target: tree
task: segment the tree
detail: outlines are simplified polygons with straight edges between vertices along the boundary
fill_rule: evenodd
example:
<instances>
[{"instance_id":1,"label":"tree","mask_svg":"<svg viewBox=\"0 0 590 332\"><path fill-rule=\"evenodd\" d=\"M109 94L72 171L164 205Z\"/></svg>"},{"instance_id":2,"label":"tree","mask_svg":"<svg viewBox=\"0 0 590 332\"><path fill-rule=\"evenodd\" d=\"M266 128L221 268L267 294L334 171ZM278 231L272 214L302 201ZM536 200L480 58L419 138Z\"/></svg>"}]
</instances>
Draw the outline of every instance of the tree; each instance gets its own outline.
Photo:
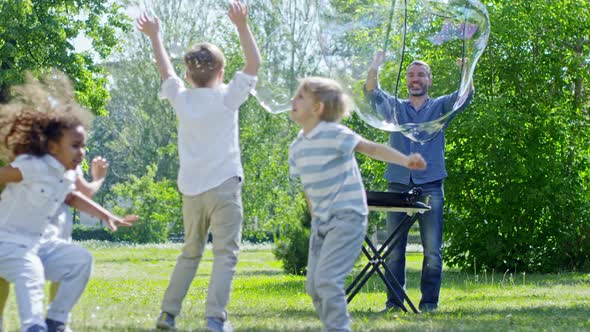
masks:
<instances>
[{"instance_id":1,"label":"tree","mask_svg":"<svg viewBox=\"0 0 590 332\"><path fill-rule=\"evenodd\" d=\"M590 142L588 97L590 45L590 3L583 1L548 1L511 2L489 1L488 5L493 29L489 46L476 72L476 93L474 102L448 130L448 160L449 177L446 183L446 196L448 204L446 231L447 237L446 262L463 268L484 267L500 270L553 271L590 268L590 184Z\"/></svg>"},{"instance_id":2,"label":"tree","mask_svg":"<svg viewBox=\"0 0 590 332\"><path fill-rule=\"evenodd\" d=\"M24 73L28 71L38 74L44 73L53 67L61 70L73 80L79 102L100 114L104 114L109 95L107 87L106 71L95 61L107 58L118 45L118 33L130 31L129 20L118 5L106 0L55 0L51 1L39 0L1 0L0 5L0 102L6 102L9 96L9 86L23 82ZM76 51L73 40L84 36L90 40L93 51Z\"/></svg>"}]
</instances>

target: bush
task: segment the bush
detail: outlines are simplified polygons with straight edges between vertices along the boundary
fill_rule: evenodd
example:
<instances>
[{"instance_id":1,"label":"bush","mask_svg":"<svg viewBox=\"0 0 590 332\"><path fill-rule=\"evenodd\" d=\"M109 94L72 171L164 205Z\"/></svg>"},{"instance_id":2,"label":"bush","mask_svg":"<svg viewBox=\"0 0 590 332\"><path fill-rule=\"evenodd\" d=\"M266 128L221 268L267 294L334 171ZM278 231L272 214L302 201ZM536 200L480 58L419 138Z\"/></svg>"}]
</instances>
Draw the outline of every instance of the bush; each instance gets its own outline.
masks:
<instances>
[{"instance_id":1,"label":"bush","mask_svg":"<svg viewBox=\"0 0 590 332\"><path fill-rule=\"evenodd\" d=\"M169 233L182 226L181 197L177 190L174 182L166 179L155 183L154 178L157 171L156 167L148 167L148 173L140 178L133 176L130 181L113 186L112 190L116 198L111 204L115 206L112 210L119 215L136 214L141 218L131 227L120 227L117 232L113 233L115 240L136 243L160 243L167 242Z\"/></svg>"},{"instance_id":2,"label":"bush","mask_svg":"<svg viewBox=\"0 0 590 332\"><path fill-rule=\"evenodd\" d=\"M276 245L273 250L275 257L283 263L283 268L287 273L297 275L305 275L308 256L308 246L310 234L311 222L311 217L307 208L302 208L298 219L285 225L276 242Z\"/></svg>"},{"instance_id":3,"label":"bush","mask_svg":"<svg viewBox=\"0 0 590 332\"><path fill-rule=\"evenodd\" d=\"M109 230L105 228L101 228L93 227L77 224L76 223L73 227L72 235L72 239L78 241L96 240L101 241L114 241L114 233Z\"/></svg>"}]
</instances>

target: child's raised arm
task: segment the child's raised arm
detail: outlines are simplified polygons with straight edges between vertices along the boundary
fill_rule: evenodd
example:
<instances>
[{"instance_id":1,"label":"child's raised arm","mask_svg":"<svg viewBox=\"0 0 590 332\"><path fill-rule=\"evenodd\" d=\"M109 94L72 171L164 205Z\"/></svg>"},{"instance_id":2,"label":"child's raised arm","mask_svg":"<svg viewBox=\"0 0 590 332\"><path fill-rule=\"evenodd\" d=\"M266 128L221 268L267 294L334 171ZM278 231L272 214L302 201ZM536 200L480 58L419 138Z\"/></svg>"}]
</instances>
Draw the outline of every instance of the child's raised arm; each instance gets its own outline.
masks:
<instances>
[{"instance_id":1,"label":"child's raised arm","mask_svg":"<svg viewBox=\"0 0 590 332\"><path fill-rule=\"evenodd\" d=\"M117 226L131 226L134 222L138 220L138 216L133 215L129 215L122 218L113 214L95 202L88 198L78 191L73 191L66 199L66 204L90 215L98 218L106 222L108 227L113 231L117 231Z\"/></svg>"},{"instance_id":2,"label":"child's raised arm","mask_svg":"<svg viewBox=\"0 0 590 332\"><path fill-rule=\"evenodd\" d=\"M149 37L154 53L158 70L162 80L166 80L171 76L176 76L173 66L166 51L160 35L160 29L158 17L154 15L153 19L151 18L144 12L137 20L137 29Z\"/></svg>"},{"instance_id":3,"label":"child's raised arm","mask_svg":"<svg viewBox=\"0 0 590 332\"><path fill-rule=\"evenodd\" d=\"M76 189L82 192L86 197L92 198L98 191L102 185L106 177L108 170L109 165L107 160L100 156L98 156L92 159L91 168L92 182L88 182L82 176L78 176L76 180Z\"/></svg>"},{"instance_id":4,"label":"child's raised arm","mask_svg":"<svg viewBox=\"0 0 590 332\"><path fill-rule=\"evenodd\" d=\"M408 156L405 155L399 151L388 146L370 141L362 138L361 141L357 144L355 151L362 153L374 159L400 165L408 168L421 170L426 168L426 163L420 154L412 154Z\"/></svg>"},{"instance_id":5,"label":"child's raised arm","mask_svg":"<svg viewBox=\"0 0 590 332\"><path fill-rule=\"evenodd\" d=\"M260 54L253 36L249 28L247 20L248 16L248 9L247 5L238 0L234 1L231 1L229 5L229 18L236 27L239 35L241 45L245 58L245 65L241 72L253 76L257 76L261 61L260 58Z\"/></svg>"},{"instance_id":6,"label":"child's raised arm","mask_svg":"<svg viewBox=\"0 0 590 332\"><path fill-rule=\"evenodd\" d=\"M23 177L21 171L17 168L11 167L13 166L7 165L9 166L0 167L0 185L13 182L19 182L23 180Z\"/></svg>"}]
</instances>

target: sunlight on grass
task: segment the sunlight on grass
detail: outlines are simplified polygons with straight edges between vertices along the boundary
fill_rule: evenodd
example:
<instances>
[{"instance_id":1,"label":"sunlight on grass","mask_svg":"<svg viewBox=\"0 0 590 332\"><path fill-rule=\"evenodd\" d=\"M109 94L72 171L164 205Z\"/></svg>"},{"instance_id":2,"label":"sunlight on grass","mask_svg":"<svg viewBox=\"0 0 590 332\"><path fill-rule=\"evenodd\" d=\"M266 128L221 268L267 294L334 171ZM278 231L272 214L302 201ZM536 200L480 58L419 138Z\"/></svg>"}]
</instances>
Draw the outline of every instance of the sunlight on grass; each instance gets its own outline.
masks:
<instances>
[{"instance_id":1,"label":"sunlight on grass","mask_svg":"<svg viewBox=\"0 0 590 332\"><path fill-rule=\"evenodd\" d=\"M355 331L573 331L590 330L590 275L586 273L538 274L511 274L486 271L468 273L445 267L440 307L438 313L421 315L401 313L385 315L379 314L385 303L384 287L379 278L371 278L349 305ZM121 245L94 241L82 243L94 254L95 264L92 278L85 293L73 312L72 328L76 331L153 331L161 300L180 249L181 244L147 245ZM275 260L268 245L245 245L241 253L229 308L230 318L237 331L320 331L321 324L304 289L305 277L283 274L280 262ZM200 331L204 323L205 298L212 265L212 253L208 248L184 303L178 326L180 331ZM417 306L420 296L419 288L422 254L411 252L408 256L407 287L409 296ZM14 296L11 295L5 318L5 331L17 331L18 322ZM357 272L366 263L361 258L356 265Z\"/></svg>"}]
</instances>

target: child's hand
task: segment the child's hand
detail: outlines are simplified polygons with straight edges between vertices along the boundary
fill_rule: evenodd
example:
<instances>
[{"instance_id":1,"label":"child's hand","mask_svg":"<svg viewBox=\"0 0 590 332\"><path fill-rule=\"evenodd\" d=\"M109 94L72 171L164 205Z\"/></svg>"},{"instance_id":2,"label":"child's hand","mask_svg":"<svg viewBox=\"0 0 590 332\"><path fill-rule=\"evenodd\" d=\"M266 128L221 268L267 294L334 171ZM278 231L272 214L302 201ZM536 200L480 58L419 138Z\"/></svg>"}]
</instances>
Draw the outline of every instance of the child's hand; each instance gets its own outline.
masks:
<instances>
[{"instance_id":1,"label":"child's hand","mask_svg":"<svg viewBox=\"0 0 590 332\"><path fill-rule=\"evenodd\" d=\"M112 215L106 220L107 226L112 230L110 231L115 231L117 230L117 226L121 226L128 227L132 226L134 222L136 222L140 218L136 215L128 215L122 218L118 216Z\"/></svg>"},{"instance_id":2,"label":"child's hand","mask_svg":"<svg viewBox=\"0 0 590 332\"><path fill-rule=\"evenodd\" d=\"M422 170L426 168L426 163L422 156L419 154L412 154L408 156L407 164L406 167L410 169Z\"/></svg>"},{"instance_id":3,"label":"child's hand","mask_svg":"<svg viewBox=\"0 0 590 332\"><path fill-rule=\"evenodd\" d=\"M237 26L237 27L244 26L247 24L248 9L247 5L243 3L239 0L230 1L229 6L229 10L228 15L233 24Z\"/></svg>"},{"instance_id":4,"label":"child's hand","mask_svg":"<svg viewBox=\"0 0 590 332\"><path fill-rule=\"evenodd\" d=\"M159 21L158 17L154 15L153 19L150 18L146 12L145 12L140 15L136 21L136 25L137 29L145 34L149 37L152 38L157 36L160 30Z\"/></svg>"},{"instance_id":5,"label":"child's hand","mask_svg":"<svg viewBox=\"0 0 590 332\"><path fill-rule=\"evenodd\" d=\"M385 52L383 51L378 51L374 56L373 61L370 67L371 69L378 70L381 65L385 62Z\"/></svg>"},{"instance_id":6,"label":"child's hand","mask_svg":"<svg viewBox=\"0 0 590 332\"><path fill-rule=\"evenodd\" d=\"M100 156L94 157L91 163L91 173L93 181L97 181L102 180L105 178L108 171L109 164L107 160Z\"/></svg>"}]
</instances>

